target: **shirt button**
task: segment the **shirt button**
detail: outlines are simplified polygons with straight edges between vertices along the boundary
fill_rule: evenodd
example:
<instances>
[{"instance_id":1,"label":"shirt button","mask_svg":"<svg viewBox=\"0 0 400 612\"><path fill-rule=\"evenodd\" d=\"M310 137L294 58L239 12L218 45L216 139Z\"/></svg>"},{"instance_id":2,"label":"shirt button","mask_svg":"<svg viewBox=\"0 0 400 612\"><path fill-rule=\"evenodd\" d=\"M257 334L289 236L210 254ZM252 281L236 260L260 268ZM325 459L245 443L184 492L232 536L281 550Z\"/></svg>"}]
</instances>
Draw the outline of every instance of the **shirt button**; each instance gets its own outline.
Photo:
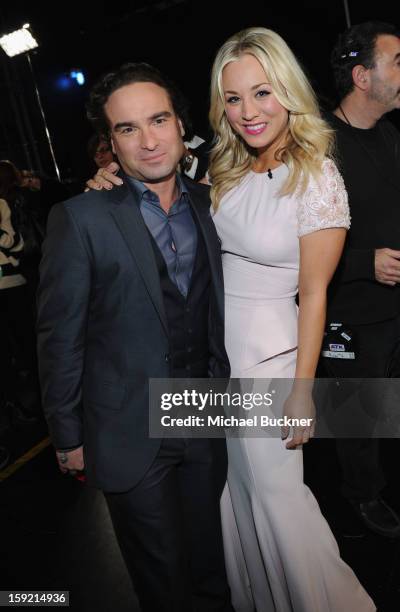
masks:
<instances>
[{"instance_id":1,"label":"shirt button","mask_svg":"<svg viewBox=\"0 0 400 612\"><path fill-rule=\"evenodd\" d=\"M190 371L191 367L190 365L186 365L185 368L187 371Z\"/></svg>"},{"instance_id":2,"label":"shirt button","mask_svg":"<svg viewBox=\"0 0 400 612\"><path fill-rule=\"evenodd\" d=\"M190 307L186 307L185 309L186 313L190 313L191 310Z\"/></svg>"},{"instance_id":3,"label":"shirt button","mask_svg":"<svg viewBox=\"0 0 400 612\"><path fill-rule=\"evenodd\" d=\"M191 353L192 351L192 347L188 347L187 350L188 353Z\"/></svg>"},{"instance_id":4,"label":"shirt button","mask_svg":"<svg viewBox=\"0 0 400 612\"><path fill-rule=\"evenodd\" d=\"M187 332L190 334L194 333L193 332L192 328L188 328Z\"/></svg>"}]
</instances>

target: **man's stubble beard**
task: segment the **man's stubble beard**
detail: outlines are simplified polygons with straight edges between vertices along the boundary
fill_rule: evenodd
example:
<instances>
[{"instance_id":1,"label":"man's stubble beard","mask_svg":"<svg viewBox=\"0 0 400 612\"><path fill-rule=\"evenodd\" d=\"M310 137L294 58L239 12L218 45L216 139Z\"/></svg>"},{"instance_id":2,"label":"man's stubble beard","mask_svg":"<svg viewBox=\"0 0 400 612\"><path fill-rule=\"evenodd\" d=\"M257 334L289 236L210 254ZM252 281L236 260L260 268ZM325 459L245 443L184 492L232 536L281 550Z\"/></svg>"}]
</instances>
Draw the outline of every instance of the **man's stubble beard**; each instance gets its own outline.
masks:
<instances>
[{"instance_id":1,"label":"man's stubble beard","mask_svg":"<svg viewBox=\"0 0 400 612\"><path fill-rule=\"evenodd\" d=\"M386 84L380 79L373 79L373 86L371 89L369 97L370 100L379 104L384 108L384 112L381 114L384 114L400 106L400 89L396 89L390 85Z\"/></svg>"}]
</instances>

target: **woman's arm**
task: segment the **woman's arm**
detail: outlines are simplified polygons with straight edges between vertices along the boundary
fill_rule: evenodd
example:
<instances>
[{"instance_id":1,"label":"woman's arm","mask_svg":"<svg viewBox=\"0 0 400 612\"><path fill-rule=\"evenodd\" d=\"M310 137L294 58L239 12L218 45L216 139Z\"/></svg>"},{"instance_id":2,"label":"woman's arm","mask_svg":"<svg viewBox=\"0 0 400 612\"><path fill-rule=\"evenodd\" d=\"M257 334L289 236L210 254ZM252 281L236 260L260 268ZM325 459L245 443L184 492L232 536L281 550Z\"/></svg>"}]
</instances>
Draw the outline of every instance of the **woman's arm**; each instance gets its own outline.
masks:
<instances>
[{"instance_id":1,"label":"woman's arm","mask_svg":"<svg viewBox=\"0 0 400 612\"><path fill-rule=\"evenodd\" d=\"M325 159L319 181L310 176L308 188L300 199L297 210L300 251L299 286L298 349L295 376L292 392L285 405L285 412L291 415L315 418L315 410L312 399L313 381L319 358L326 318L327 288L341 257L350 220L347 194L343 180L334 162L330 159ZM310 426L293 428L293 438L286 444L287 448L294 448L298 445L306 442L313 434L315 419ZM288 428L282 432L284 438L288 436Z\"/></svg>"},{"instance_id":2,"label":"woman's arm","mask_svg":"<svg viewBox=\"0 0 400 612\"><path fill-rule=\"evenodd\" d=\"M321 175L318 181L311 176L308 187L299 202L297 211L300 252L299 287L298 353L296 372L296 379L313 378L317 367L324 329L326 313L326 297L327 289L341 257L346 237L346 231L350 225L350 219L347 192L342 178L334 162L329 158L323 162Z\"/></svg>"},{"instance_id":3,"label":"woman's arm","mask_svg":"<svg viewBox=\"0 0 400 612\"><path fill-rule=\"evenodd\" d=\"M300 238L299 304L298 329L298 352L295 375L292 391L284 406L284 414L293 418L312 419L310 425L302 427L293 427L293 437L286 443L286 448L293 449L302 444L307 443L314 434L315 424L315 409L312 397L313 381L319 357L325 325L326 314L327 288L339 261L343 249L346 233L346 228L332 228L313 232ZM289 428L285 427L282 430L282 438L286 439L289 434Z\"/></svg>"},{"instance_id":4,"label":"woman's arm","mask_svg":"<svg viewBox=\"0 0 400 612\"><path fill-rule=\"evenodd\" d=\"M333 228L317 231L300 237L299 303L298 332L298 353L295 377L301 379L314 377L319 357L325 325L326 311L326 300L327 288L339 262L345 241L346 233L346 228Z\"/></svg>"}]
</instances>

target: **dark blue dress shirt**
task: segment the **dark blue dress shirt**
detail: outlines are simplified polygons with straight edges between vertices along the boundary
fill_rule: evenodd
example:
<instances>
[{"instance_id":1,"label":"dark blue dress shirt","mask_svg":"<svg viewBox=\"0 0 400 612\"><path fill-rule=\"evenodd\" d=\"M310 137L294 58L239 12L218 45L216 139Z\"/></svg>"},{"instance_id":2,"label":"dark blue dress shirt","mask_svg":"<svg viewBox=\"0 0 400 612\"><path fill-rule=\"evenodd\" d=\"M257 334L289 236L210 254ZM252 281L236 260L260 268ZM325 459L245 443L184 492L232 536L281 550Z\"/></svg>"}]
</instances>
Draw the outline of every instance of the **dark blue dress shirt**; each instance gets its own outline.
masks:
<instances>
[{"instance_id":1,"label":"dark blue dress shirt","mask_svg":"<svg viewBox=\"0 0 400 612\"><path fill-rule=\"evenodd\" d=\"M178 174L176 178L179 194L177 198L167 213L162 209L157 195L141 182L131 177L126 178L139 196L140 200L140 210L146 225L162 254L165 261L170 279L175 284L182 295L186 298L188 293L197 249L197 229L193 219L189 199L189 193Z\"/></svg>"}]
</instances>

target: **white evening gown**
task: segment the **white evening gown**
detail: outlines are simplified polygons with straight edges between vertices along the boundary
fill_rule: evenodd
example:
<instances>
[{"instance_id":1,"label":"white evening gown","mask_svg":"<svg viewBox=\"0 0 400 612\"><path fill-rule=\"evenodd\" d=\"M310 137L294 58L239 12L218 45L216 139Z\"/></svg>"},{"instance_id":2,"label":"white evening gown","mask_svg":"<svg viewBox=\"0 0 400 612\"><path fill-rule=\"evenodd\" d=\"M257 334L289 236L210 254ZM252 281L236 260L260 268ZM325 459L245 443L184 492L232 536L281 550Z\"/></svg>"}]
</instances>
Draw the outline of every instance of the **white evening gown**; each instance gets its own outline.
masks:
<instances>
[{"instance_id":1,"label":"white evening gown","mask_svg":"<svg viewBox=\"0 0 400 612\"><path fill-rule=\"evenodd\" d=\"M228 482L221 501L226 563L235 612L369 612L377 609L350 568L341 560L337 544L313 494L303 481L303 459L301 450L287 450L280 438L228 438ZM297 352L297 309L295 301L298 285L299 257L299 236L322 229L336 227L349 227L349 212L343 180L333 161L326 159L323 165L323 174L318 182L312 178L304 195L279 197L277 193L288 175L288 169L284 164L273 171L272 179L265 173L249 172L236 187L226 194L213 218L222 244L226 310L226 346L231 365L233 378L290 378L294 376Z\"/></svg>"}]
</instances>

